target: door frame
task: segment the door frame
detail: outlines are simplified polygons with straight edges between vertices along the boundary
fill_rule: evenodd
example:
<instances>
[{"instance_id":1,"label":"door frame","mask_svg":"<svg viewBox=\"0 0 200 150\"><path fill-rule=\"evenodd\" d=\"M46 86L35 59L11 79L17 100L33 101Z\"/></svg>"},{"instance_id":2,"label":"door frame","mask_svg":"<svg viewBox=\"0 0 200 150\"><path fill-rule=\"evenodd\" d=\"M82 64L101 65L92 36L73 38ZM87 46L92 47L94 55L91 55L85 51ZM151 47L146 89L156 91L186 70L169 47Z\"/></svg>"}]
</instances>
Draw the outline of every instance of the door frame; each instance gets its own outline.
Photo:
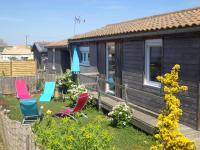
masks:
<instances>
[{"instance_id":1,"label":"door frame","mask_svg":"<svg viewBox=\"0 0 200 150\"><path fill-rule=\"evenodd\" d=\"M114 44L115 48L115 52L116 54L116 49L115 42L106 42L106 81L108 81L108 77L109 67L108 51L108 46ZM109 85L107 82L105 85L105 92L113 94L115 94L115 89L114 91L110 91L109 89ZM116 73L116 70L115 71Z\"/></svg>"}]
</instances>

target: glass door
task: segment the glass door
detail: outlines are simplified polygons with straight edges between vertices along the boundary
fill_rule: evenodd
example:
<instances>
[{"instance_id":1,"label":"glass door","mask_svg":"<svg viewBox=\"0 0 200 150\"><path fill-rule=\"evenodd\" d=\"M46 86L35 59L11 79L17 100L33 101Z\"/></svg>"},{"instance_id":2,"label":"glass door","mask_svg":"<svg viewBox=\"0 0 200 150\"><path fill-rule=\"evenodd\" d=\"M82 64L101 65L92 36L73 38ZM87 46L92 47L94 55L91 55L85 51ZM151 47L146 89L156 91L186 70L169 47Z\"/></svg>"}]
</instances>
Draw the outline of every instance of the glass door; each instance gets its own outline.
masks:
<instances>
[{"instance_id":1,"label":"glass door","mask_svg":"<svg viewBox=\"0 0 200 150\"><path fill-rule=\"evenodd\" d=\"M115 44L114 42L110 42L106 44L106 78L109 83L106 84L106 92L113 94L115 94L115 72L116 68L115 57Z\"/></svg>"}]
</instances>

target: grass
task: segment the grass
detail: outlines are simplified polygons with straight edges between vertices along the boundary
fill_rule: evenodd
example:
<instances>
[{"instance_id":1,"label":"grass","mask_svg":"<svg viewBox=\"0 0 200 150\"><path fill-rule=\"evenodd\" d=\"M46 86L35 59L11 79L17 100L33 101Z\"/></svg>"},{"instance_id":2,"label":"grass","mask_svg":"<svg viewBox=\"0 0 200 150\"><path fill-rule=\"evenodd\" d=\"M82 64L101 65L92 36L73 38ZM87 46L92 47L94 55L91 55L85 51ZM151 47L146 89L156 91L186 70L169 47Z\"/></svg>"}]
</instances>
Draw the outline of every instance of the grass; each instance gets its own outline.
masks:
<instances>
[{"instance_id":1,"label":"grass","mask_svg":"<svg viewBox=\"0 0 200 150\"><path fill-rule=\"evenodd\" d=\"M8 114L8 115L10 119L16 120L18 121L22 121L23 117L20 110L19 101L16 97L11 96L7 96L5 97L4 98L6 102L7 108L8 109L12 111ZM44 106L43 112L45 112L49 109L50 110L54 113L59 111L60 109L65 108L63 107L67 104L63 102L61 102L51 101L50 103L40 102L38 102L38 108L40 108L40 106ZM37 95L34 97L38 98L38 95Z\"/></svg>"},{"instance_id":2,"label":"grass","mask_svg":"<svg viewBox=\"0 0 200 150\"><path fill-rule=\"evenodd\" d=\"M151 145L155 144L155 140L154 140L153 136L147 134L134 127L129 127L122 129L114 128L110 126L109 121L107 118L108 121L103 125L109 132L113 137L113 143L115 146L117 150L145 150L149 149ZM7 104L7 108L11 110L10 114L9 112L9 117L14 120L20 121L22 120L22 116L20 111L19 102L15 97L11 96L7 96L3 98ZM42 103L38 102L39 107L43 104L44 108L43 112L46 112L49 108L53 113L57 112L65 106L66 106L66 103L62 102L58 102L52 101L48 103ZM108 117L102 112L100 112L93 108L89 108L83 111L88 115L88 119L81 117L80 120L83 124L86 124L90 122L96 118L96 116L101 115L106 118Z\"/></svg>"}]
</instances>

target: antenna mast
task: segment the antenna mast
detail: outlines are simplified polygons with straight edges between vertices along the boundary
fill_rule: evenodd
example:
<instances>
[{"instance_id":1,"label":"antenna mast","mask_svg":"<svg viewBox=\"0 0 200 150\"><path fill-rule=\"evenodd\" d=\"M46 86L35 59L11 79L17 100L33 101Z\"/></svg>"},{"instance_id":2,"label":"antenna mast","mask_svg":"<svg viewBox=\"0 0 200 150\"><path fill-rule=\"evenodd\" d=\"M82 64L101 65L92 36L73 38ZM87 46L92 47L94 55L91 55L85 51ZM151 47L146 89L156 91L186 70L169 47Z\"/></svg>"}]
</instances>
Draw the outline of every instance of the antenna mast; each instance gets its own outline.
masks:
<instances>
[{"instance_id":1,"label":"antenna mast","mask_svg":"<svg viewBox=\"0 0 200 150\"><path fill-rule=\"evenodd\" d=\"M81 19L81 17L79 16L75 16L74 19L74 36L76 32L76 24L85 23L85 19Z\"/></svg>"}]
</instances>

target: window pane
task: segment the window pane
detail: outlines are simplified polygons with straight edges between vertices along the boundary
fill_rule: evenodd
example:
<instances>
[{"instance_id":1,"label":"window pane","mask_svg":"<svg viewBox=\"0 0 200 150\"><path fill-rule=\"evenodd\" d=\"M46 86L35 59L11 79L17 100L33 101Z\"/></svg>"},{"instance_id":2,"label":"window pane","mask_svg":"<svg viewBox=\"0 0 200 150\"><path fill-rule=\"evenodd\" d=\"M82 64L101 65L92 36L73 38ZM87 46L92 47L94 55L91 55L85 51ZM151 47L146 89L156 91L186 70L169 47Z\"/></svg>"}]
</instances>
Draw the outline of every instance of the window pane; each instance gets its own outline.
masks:
<instances>
[{"instance_id":1,"label":"window pane","mask_svg":"<svg viewBox=\"0 0 200 150\"><path fill-rule=\"evenodd\" d=\"M90 58L89 51L89 47L80 47L80 52L81 54L80 59L80 63L84 65L89 65L89 60L90 60L89 56Z\"/></svg>"},{"instance_id":2,"label":"window pane","mask_svg":"<svg viewBox=\"0 0 200 150\"><path fill-rule=\"evenodd\" d=\"M151 47L150 50L150 80L152 81L156 81L157 83L156 77L161 74L161 47Z\"/></svg>"}]
</instances>

